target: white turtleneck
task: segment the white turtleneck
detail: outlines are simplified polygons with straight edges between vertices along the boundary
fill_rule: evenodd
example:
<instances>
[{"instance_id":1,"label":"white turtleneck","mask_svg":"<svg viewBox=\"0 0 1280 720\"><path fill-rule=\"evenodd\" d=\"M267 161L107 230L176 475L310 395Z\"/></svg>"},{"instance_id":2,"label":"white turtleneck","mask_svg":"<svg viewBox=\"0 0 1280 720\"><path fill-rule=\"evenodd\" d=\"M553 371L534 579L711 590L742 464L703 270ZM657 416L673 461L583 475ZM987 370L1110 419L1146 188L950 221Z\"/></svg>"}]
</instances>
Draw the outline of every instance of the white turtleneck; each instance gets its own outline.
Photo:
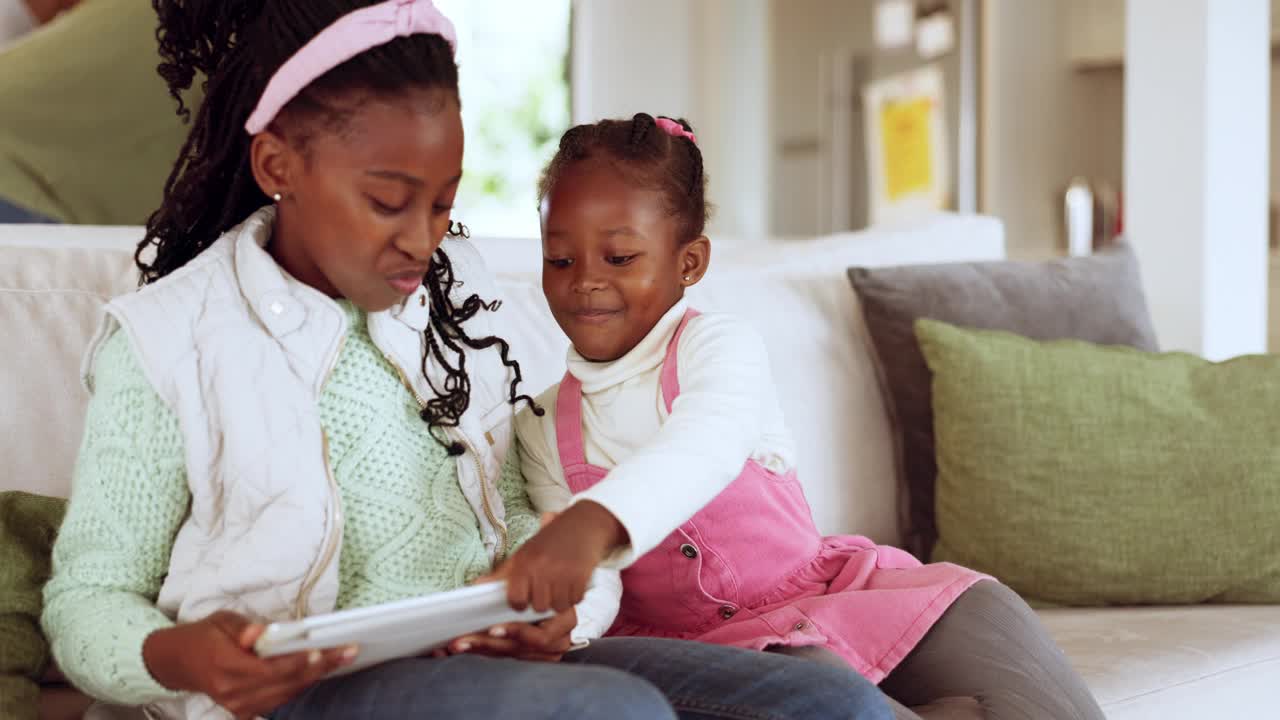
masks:
<instances>
[{"instance_id":1,"label":"white turtleneck","mask_svg":"<svg viewBox=\"0 0 1280 720\"><path fill-rule=\"evenodd\" d=\"M515 420L521 446L523 471L534 506L541 511L560 511L575 501L592 500L612 512L629 534L631 544L611 558L609 566L622 569L654 547L716 497L753 458L774 472L784 473L794 467L794 446L781 415L763 339L743 320L728 314L704 314L690 321L680 339L676 352L680 393L668 415L660 388L661 367L670 341L688 307L683 299L669 310L639 344L619 360L602 363L590 362L570 348L568 369L582 384L582 426L587 463L607 469L609 474L594 487L574 497L567 486L558 452L555 413L558 383L537 398L545 413L541 418L526 409ZM579 614L597 614L579 606Z\"/></svg>"}]
</instances>

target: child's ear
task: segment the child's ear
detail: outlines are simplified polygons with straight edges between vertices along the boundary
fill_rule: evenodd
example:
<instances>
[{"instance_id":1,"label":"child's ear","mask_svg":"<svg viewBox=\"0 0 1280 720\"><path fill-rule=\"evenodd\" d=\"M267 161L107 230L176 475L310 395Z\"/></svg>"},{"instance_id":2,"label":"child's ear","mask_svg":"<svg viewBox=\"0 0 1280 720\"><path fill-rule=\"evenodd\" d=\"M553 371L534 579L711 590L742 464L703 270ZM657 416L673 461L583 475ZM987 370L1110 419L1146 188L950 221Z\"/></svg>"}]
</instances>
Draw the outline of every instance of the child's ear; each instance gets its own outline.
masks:
<instances>
[{"instance_id":1,"label":"child's ear","mask_svg":"<svg viewBox=\"0 0 1280 720\"><path fill-rule=\"evenodd\" d=\"M292 180L298 153L284 138L269 129L254 136L251 142L251 168L256 182L263 193L278 200L290 196L293 189Z\"/></svg>"},{"instance_id":2,"label":"child's ear","mask_svg":"<svg viewBox=\"0 0 1280 720\"><path fill-rule=\"evenodd\" d=\"M681 283L686 287L691 286L700 281L708 269L710 257L710 240L703 235L680 247Z\"/></svg>"}]
</instances>

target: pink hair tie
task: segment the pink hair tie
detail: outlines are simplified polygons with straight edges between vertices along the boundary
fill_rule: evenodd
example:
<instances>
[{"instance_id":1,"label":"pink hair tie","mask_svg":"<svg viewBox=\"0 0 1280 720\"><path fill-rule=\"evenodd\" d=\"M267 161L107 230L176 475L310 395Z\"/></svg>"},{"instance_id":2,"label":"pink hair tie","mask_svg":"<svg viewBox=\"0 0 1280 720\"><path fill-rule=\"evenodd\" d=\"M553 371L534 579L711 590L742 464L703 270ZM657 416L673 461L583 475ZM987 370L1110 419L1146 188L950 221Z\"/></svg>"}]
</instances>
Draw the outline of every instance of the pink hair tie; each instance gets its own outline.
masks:
<instances>
[{"instance_id":1,"label":"pink hair tie","mask_svg":"<svg viewBox=\"0 0 1280 720\"><path fill-rule=\"evenodd\" d=\"M696 145L697 141L695 135L686 129L679 123L669 118L661 117L655 120L656 125L667 134L673 137L683 137L688 139Z\"/></svg>"},{"instance_id":2,"label":"pink hair tie","mask_svg":"<svg viewBox=\"0 0 1280 720\"><path fill-rule=\"evenodd\" d=\"M397 38L418 34L437 34L443 36L456 53L456 36L453 24L435 6L431 0L388 0L344 15L309 41L282 65L270 79L256 107L246 122L245 129L251 135L262 132L286 104L307 86L325 73L361 53Z\"/></svg>"}]
</instances>

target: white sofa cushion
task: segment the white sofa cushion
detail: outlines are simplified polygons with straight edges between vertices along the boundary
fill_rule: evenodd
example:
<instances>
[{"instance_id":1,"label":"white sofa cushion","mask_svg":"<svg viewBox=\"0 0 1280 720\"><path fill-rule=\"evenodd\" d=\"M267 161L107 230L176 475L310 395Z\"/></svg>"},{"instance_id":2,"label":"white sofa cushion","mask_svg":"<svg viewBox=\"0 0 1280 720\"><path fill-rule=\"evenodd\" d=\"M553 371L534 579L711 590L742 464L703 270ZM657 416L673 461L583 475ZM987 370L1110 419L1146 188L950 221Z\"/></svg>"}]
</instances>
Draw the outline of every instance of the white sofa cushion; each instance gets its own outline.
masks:
<instances>
[{"instance_id":1,"label":"white sofa cushion","mask_svg":"<svg viewBox=\"0 0 1280 720\"><path fill-rule=\"evenodd\" d=\"M898 539L897 493L887 417L867 342L858 333L862 323L844 277L808 276L768 276L756 271L728 269L712 274L690 293L691 305L703 311L732 311L747 319L765 338L781 405L797 442L798 470L819 527L828 532L857 532L887 543ZM507 334L529 386L523 390L535 395L564 376L567 342L551 316L541 293L533 282L508 279L501 284L508 305L520 305L519 321Z\"/></svg>"},{"instance_id":2,"label":"white sofa cushion","mask_svg":"<svg viewBox=\"0 0 1280 720\"><path fill-rule=\"evenodd\" d=\"M1247 718L1280 717L1280 702L1276 701L1275 685L1280 676L1280 606L1199 606L1158 608L1055 609L1040 612L1041 618L1079 672L1083 675L1111 720L1169 720L1175 718Z\"/></svg>"},{"instance_id":3,"label":"white sofa cushion","mask_svg":"<svg viewBox=\"0 0 1280 720\"><path fill-rule=\"evenodd\" d=\"M988 218L942 215L896 229L843 234L818 239L768 242L717 242L710 274L693 292L692 301L703 309L735 312L749 319L767 340L785 412L799 441L800 469L820 528L829 532L860 532L883 542L897 542L897 490L894 481L892 449L873 360L854 296L844 277L845 267L1002 258L1004 236L998 222ZM15 460L0 481L0 488L67 495L87 397L78 381L79 358L96 324L102 300L135 287L132 250L141 233L140 228L0 225L0 333L20 340L14 353L0 357L0 402L21 411L9 414L0 429L0 443ZM567 341L554 323L540 291L541 251L537 239L479 239L475 242L500 280L512 318L508 339L525 372L527 393L535 394L561 377Z\"/></svg>"},{"instance_id":4,"label":"white sofa cushion","mask_svg":"<svg viewBox=\"0 0 1280 720\"><path fill-rule=\"evenodd\" d=\"M843 234L814 239L748 243L714 242L710 271L688 295L693 306L704 311L732 312L748 320L765 339L783 412L797 441L798 469L819 528L827 533L863 533L882 543L899 543L899 500L892 441L874 355L859 306L844 271L851 265L882 266L893 264L1003 258L1003 236L1000 226L987 218L942 215L896 229ZM533 395L558 380L564 373L567 342L552 318L540 291L541 245L533 240L478 240L477 246L499 278L508 303L517 305L520 325L511 329L509 337Z\"/></svg>"},{"instance_id":5,"label":"white sofa cushion","mask_svg":"<svg viewBox=\"0 0 1280 720\"><path fill-rule=\"evenodd\" d=\"M21 232L0 227L0 336L6 339L0 363L0 433L0 456L6 460L0 474L0 490L23 490L39 494L67 496L88 397L80 382L81 356L97 326L102 302L137 285L132 256L137 230L84 229L70 234L43 227Z\"/></svg>"}]
</instances>

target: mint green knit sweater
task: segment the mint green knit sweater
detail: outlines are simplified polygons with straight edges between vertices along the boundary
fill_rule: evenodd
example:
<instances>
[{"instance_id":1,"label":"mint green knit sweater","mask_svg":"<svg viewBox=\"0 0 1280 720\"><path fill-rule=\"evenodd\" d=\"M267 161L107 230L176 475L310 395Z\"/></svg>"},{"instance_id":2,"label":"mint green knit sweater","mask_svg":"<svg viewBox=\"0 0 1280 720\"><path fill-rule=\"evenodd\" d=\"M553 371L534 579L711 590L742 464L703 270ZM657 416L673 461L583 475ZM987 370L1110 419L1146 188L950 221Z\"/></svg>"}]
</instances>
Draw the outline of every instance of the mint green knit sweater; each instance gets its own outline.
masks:
<instances>
[{"instance_id":1,"label":"mint green knit sweater","mask_svg":"<svg viewBox=\"0 0 1280 720\"><path fill-rule=\"evenodd\" d=\"M146 671L141 652L146 636L173 623L153 605L165 576L175 534L186 518L189 502L179 422L150 385L122 332L106 342L95 364L95 394L90 402L70 505L54 549L54 573L45 590L44 628L61 669L80 689L103 700L129 706L170 696ZM456 479L455 461L429 436L413 397L369 337L365 314L342 301L350 326L349 336L318 406L330 443L330 459L345 511L344 538L339 563L338 608L351 608L458 588L490 570L478 523ZM540 526L522 485L517 454L513 449L498 487L506 508L512 548L532 536Z\"/></svg>"}]
</instances>

